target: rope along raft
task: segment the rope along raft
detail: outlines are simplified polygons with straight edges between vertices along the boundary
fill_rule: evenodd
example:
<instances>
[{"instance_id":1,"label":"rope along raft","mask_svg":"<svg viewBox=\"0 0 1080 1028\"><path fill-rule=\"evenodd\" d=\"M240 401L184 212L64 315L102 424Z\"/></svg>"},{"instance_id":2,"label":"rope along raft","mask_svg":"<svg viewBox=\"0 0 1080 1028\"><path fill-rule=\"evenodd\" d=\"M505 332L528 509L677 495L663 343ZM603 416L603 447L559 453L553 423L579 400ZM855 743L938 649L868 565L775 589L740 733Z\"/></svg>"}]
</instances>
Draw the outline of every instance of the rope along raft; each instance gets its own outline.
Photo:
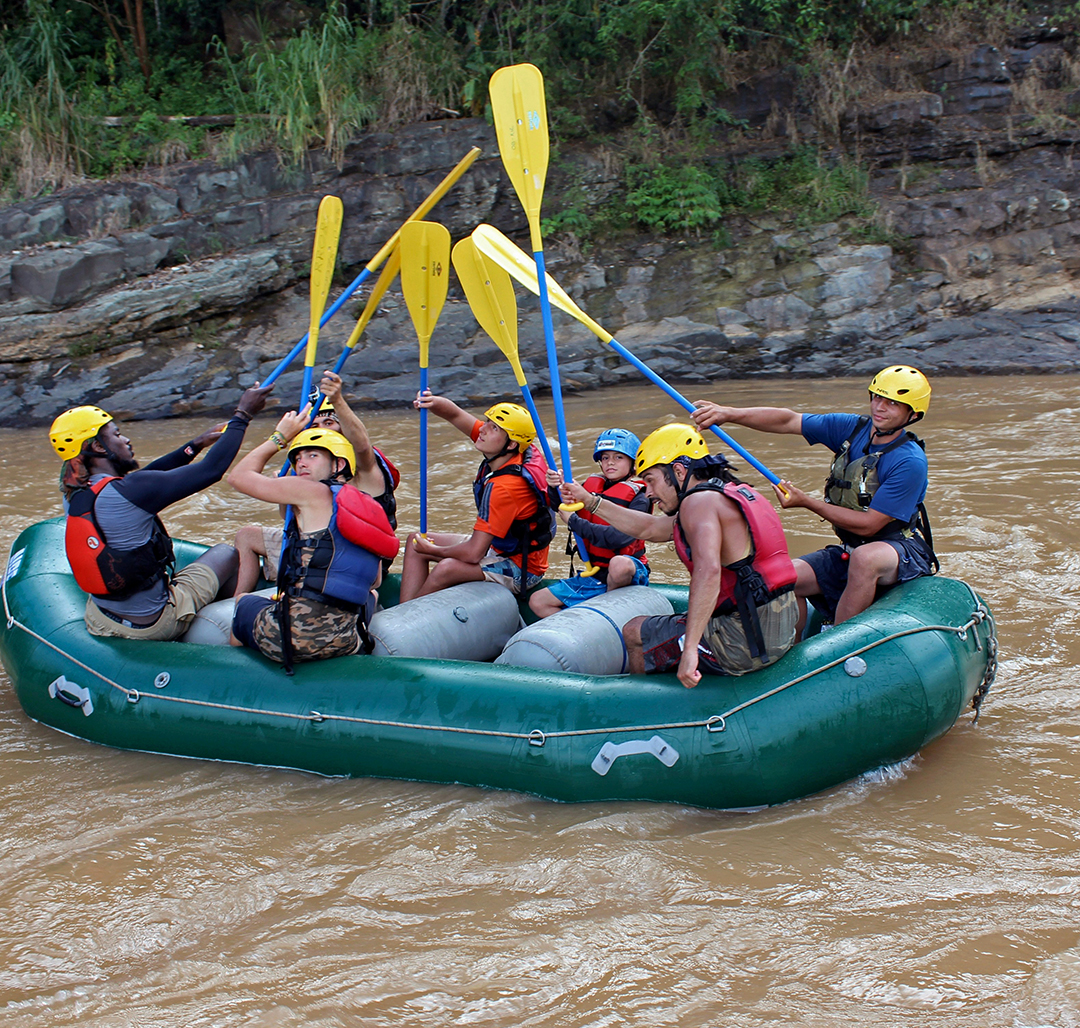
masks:
<instances>
[{"instance_id":1,"label":"rope along raft","mask_svg":"<svg viewBox=\"0 0 1080 1028\"><path fill-rule=\"evenodd\" d=\"M966 641L968 632L991 617L989 610L980 602L971 587L967 585L976 606L968 621L960 625L921 625L892 633L851 651L718 714L692 721L627 725L558 731L547 731L537 728L527 732L517 732L395 721L313 711L303 714L228 704L127 688L63 650L11 615L7 594L7 582L14 570L9 567L1 588L8 630L17 628L124 695L130 704L148 700L168 704L178 704L314 723L334 721L428 732L436 732L526 740L533 746L542 747L550 739L627 733L664 731L705 728L710 733L725 731L728 718L750 707L891 641L925 632L951 633ZM981 705L993 682L997 667L995 638L990 635L987 669L972 702L977 722ZM159 690L169 684L170 674L162 671L153 682ZM983 650L976 633L974 639L976 650ZM74 699L64 700L78 706Z\"/></svg>"}]
</instances>

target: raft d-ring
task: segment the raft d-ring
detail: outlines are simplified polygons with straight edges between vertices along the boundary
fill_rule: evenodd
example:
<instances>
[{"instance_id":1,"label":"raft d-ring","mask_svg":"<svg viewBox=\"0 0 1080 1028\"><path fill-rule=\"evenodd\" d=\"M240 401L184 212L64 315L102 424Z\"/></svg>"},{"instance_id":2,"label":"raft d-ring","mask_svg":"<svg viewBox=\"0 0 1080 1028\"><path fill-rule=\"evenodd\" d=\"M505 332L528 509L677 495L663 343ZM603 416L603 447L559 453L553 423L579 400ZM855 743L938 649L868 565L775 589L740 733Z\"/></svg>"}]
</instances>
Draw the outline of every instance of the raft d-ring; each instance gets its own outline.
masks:
<instances>
[{"instance_id":1,"label":"raft d-ring","mask_svg":"<svg viewBox=\"0 0 1080 1028\"><path fill-rule=\"evenodd\" d=\"M163 688L169 684L171 680L171 676L169 672L160 672L155 678L153 683L156 688Z\"/></svg>"},{"instance_id":2,"label":"raft d-ring","mask_svg":"<svg viewBox=\"0 0 1080 1028\"><path fill-rule=\"evenodd\" d=\"M529 746L542 747L546 744L546 734L541 730L537 729L531 731L528 736Z\"/></svg>"},{"instance_id":3,"label":"raft d-ring","mask_svg":"<svg viewBox=\"0 0 1080 1028\"><path fill-rule=\"evenodd\" d=\"M128 702L133 704L138 702L141 696L138 690L129 690L127 694L127 698Z\"/></svg>"},{"instance_id":4,"label":"raft d-ring","mask_svg":"<svg viewBox=\"0 0 1080 1028\"><path fill-rule=\"evenodd\" d=\"M966 628L962 628L958 630L957 634L960 641L966 641L967 637L967 632Z\"/></svg>"},{"instance_id":5,"label":"raft d-ring","mask_svg":"<svg viewBox=\"0 0 1080 1028\"><path fill-rule=\"evenodd\" d=\"M726 722L724 717L719 715L715 715L707 719L706 726L707 731L714 733L722 732L726 730Z\"/></svg>"},{"instance_id":6,"label":"raft d-ring","mask_svg":"<svg viewBox=\"0 0 1080 1028\"><path fill-rule=\"evenodd\" d=\"M321 723L326 720L326 716L317 711L313 710L309 714L309 719L314 723Z\"/></svg>"}]
</instances>

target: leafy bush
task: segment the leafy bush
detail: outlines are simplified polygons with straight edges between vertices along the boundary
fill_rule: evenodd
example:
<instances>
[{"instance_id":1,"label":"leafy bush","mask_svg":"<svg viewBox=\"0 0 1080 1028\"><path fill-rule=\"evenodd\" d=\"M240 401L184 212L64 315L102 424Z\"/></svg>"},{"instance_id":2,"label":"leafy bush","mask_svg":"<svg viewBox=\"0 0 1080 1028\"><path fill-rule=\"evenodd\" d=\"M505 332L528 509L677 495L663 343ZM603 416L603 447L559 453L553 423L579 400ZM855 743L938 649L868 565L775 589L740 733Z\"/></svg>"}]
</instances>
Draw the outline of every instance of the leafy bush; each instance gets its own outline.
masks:
<instances>
[{"instance_id":1,"label":"leafy bush","mask_svg":"<svg viewBox=\"0 0 1080 1028\"><path fill-rule=\"evenodd\" d=\"M716 181L707 171L692 164L656 165L632 165L627 168L627 204L641 227L660 232L697 232L716 225L724 214L724 207Z\"/></svg>"}]
</instances>

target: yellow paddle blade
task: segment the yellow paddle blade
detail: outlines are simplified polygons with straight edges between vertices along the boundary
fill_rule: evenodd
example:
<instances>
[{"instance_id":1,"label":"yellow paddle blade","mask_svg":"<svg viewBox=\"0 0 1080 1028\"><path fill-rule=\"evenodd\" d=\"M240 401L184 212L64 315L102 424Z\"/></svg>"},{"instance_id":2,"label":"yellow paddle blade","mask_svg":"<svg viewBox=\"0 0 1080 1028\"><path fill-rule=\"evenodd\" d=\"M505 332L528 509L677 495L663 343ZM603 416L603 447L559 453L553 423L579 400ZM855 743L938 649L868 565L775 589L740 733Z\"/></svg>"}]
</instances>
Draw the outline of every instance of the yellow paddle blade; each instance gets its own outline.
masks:
<instances>
[{"instance_id":1,"label":"yellow paddle blade","mask_svg":"<svg viewBox=\"0 0 1080 1028\"><path fill-rule=\"evenodd\" d=\"M452 250L453 265L470 306L477 320L507 358L513 369L519 387L526 382L518 354L516 299L509 274L493 262L486 259L469 237L459 241Z\"/></svg>"},{"instance_id":2,"label":"yellow paddle blade","mask_svg":"<svg viewBox=\"0 0 1080 1028\"><path fill-rule=\"evenodd\" d=\"M511 275L521 284L535 295L539 295L539 286L535 261L500 231L489 225L479 225L473 232L471 237L475 245L488 260L496 264ZM551 303L586 326L604 342L610 342L613 337L582 310L550 275L545 275Z\"/></svg>"},{"instance_id":3,"label":"yellow paddle blade","mask_svg":"<svg viewBox=\"0 0 1080 1028\"><path fill-rule=\"evenodd\" d=\"M443 179L416 210L410 215L406 222L423 219L475 161L481 152L480 148L474 146ZM378 268L398 244L400 233L400 228L365 266L370 272Z\"/></svg>"},{"instance_id":4,"label":"yellow paddle blade","mask_svg":"<svg viewBox=\"0 0 1080 1028\"><path fill-rule=\"evenodd\" d=\"M339 197L327 195L320 201L312 255L310 282L310 308L309 335L304 364L309 368L314 365L319 329L319 323L325 308L333 275L343 218L343 204Z\"/></svg>"},{"instance_id":5,"label":"yellow paddle blade","mask_svg":"<svg viewBox=\"0 0 1080 1028\"><path fill-rule=\"evenodd\" d=\"M350 336L345 345L348 350L354 348L386 292L398 274L401 266L400 249L395 247L392 251L370 294L363 310Z\"/></svg>"},{"instance_id":6,"label":"yellow paddle blade","mask_svg":"<svg viewBox=\"0 0 1080 1028\"><path fill-rule=\"evenodd\" d=\"M409 222L401 228L399 252L401 257L402 290L419 342L421 368L428 367L428 345L447 295L451 254L451 239L449 231L441 224L420 220Z\"/></svg>"},{"instance_id":7,"label":"yellow paddle blade","mask_svg":"<svg viewBox=\"0 0 1080 1028\"><path fill-rule=\"evenodd\" d=\"M498 69L489 80L489 92L501 158L528 219L535 251L542 248L539 232L539 216L549 157L549 138L543 77L539 69L529 63Z\"/></svg>"}]
</instances>

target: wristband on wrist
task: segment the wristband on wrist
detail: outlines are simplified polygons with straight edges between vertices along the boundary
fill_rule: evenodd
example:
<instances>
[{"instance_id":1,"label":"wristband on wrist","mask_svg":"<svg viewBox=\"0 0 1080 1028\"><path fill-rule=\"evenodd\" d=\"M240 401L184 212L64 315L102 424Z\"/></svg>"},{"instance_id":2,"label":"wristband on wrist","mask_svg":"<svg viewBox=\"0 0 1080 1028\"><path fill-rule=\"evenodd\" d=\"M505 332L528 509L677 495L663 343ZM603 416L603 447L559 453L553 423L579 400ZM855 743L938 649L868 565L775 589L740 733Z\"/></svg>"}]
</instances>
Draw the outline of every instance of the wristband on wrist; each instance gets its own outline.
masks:
<instances>
[{"instance_id":1,"label":"wristband on wrist","mask_svg":"<svg viewBox=\"0 0 1080 1028\"><path fill-rule=\"evenodd\" d=\"M596 513L599 506L603 499L602 495L597 494L589 510L590 513Z\"/></svg>"},{"instance_id":2,"label":"wristband on wrist","mask_svg":"<svg viewBox=\"0 0 1080 1028\"><path fill-rule=\"evenodd\" d=\"M273 443L279 452L287 445L287 441L281 431L275 430L269 437L267 441Z\"/></svg>"},{"instance_id":3,"label":"wristband on wrist","mask_svg":"<svg viewBox=\"0 0 1080 1028\"><path fill-rule=\"evenodd\" d=\"M234 412L233 417L239 418L249 425L254 416L238 407Z\"/></svg>"}]
</instances>

